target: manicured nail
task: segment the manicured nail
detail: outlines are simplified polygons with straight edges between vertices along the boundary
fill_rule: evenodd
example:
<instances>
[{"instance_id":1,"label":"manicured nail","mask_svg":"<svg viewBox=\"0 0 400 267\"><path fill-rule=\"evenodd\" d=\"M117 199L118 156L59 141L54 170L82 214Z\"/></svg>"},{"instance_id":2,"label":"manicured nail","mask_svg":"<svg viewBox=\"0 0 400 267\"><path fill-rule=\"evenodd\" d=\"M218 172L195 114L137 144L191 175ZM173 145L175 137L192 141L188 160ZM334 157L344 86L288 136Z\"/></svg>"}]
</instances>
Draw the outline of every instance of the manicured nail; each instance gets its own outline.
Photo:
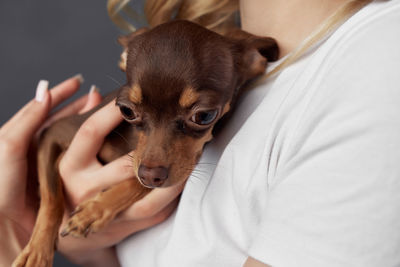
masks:
<instances>
[{"instance_id":1,"label":"manicured nail","mask_svg":"<svg viewBox=\"0 0 400 267\"><path fill-rule=\"evenodd\" d=\"M90 88L89 95L93 94L94 92L98 92L99 94L99 90L100 91L98 87L95 86L97 85L92 85Z\"/></svg>"},{"instance_id":2,"label":"manicured nail","mask_svg":"<svg viewBox=\"0 0 400 267\"><path fill-rule=\"evenodd\" d=\"M80 74L77 74L71 78L74 78L78 80L80 84L84 83L84 79L82 75L83 74L78 73Z\"/></svg>"},{"instance_id":3,"label":"manicured nail","mask_svg":"<svg viewBox=\"0 0 400 267\"><path fill-rule=\"evenodd\" d=\"M39 102L43 102L44 99L47 91L48 90L49 82L46 80L40 80L37 87L36 92L35 100Z\"/></svg>"}]
</instances>

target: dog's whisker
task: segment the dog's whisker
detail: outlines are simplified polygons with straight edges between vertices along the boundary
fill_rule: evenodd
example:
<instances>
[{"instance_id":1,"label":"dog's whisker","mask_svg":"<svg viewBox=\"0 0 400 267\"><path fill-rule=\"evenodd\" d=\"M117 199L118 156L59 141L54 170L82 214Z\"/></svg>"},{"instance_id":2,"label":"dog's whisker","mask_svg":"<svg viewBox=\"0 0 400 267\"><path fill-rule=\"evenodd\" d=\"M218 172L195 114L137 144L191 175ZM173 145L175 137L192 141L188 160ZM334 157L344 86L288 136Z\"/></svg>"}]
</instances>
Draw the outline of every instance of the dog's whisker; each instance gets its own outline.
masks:
<instances>
[{"instance_id":1,"label":"dog's whisker","mask_svg":"<svg viewBox=\"0 0 400 267\"><path fill-rule=\"evenodd\" d=\"M129 145L129 143L127 139L121 134L116 130L115 129L111 131L113 132L111 133L114 133L118 135L120 137L121 137L122 140L128 145Z\"/></svg>"},{"instance_id":2,"label":"dog's whisker","mask_svg":"<svg viewBox=\"0 0 400 267\"><path fill-rule=\"evenodd\" d=\"M183 169L182 170L186 171L190 171L190 176L202 176L207 175L207 172L205 171L199 170Z\"/></svg>"},{"instance_id":3,"label":"dog's whisker","mask_svg":"<svg viewBox=\"0 0 400 267\"><path fill-rule=\"evenodd\" d=\"M132 153L128 153L127 156L131 159L135 159L138 157Z\"/></svg>"},{"instance_id":4,"label":"dog's whisker","mask_svg":"<svg viewBox=\"0 0 400 267\"><path fill-rule=\"evenodd\" d=\"M208 170L199 169L193 168L187 168L186 171L196 172L198 173L207 174L208 172Z\"/></svg>"},{"instance_id":5,"label":"dog's whisker","mask_svg":"<svg viewBox=\"0 0 400 267\"><path fill-rule=\"evenodd\" d=\"M195 175L191 175L190 178L191 179L187 179L189 180L187 181L194 182L194 180L204 181L202 180L205 180L200 177Z\"/></svg>"},{"instance_id":6,"label":"dog's whisker","mask_svg":"<svg viewBox=\"0 0 400 267\"><path fill-rule=\"evenodd\" d=\"M218 165L215 163L201 162L196 163L198 164L194 164L197 165Z\"/></svg>"},{"instance_id":7,"label":"dog's whisker","mask_svg":"<svg viewBox=\"0 0 400 267\"><path fill-rule=\"evenodd\" d=\"M189 171L201 173L207 173L207 171L205 170L199 169L187 168L184 170Z\"/></svg>"},{"instance_id":8,"label":"dog's whisker","mask_svg":"<svg viewBox=\"0 0 400 267\"><path fill-rule=\"evenodd\" d=\"M106 77L107 77L117 84L120 88L122 85L121 83L111 76L110 75L106 75Z\"/></svg>"},{"instance_id":9,"label":"dog's whisker","mask_svg":"<svg viewBox=\"0 0 400 267\"><path fill-rule=\"evenodd\" d=\"M133 166L129 165L124 165L124 167L132 167L133 169Z\"/></svg>"}]
</instances>

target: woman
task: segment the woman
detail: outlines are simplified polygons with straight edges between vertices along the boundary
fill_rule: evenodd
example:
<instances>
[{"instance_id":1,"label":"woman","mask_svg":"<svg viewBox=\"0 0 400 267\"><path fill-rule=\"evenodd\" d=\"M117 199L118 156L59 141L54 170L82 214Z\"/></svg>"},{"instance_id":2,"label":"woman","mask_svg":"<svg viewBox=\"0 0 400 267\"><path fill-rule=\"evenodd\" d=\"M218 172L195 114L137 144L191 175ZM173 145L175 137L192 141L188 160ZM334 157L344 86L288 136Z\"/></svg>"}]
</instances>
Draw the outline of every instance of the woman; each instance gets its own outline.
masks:
<instances>
[{"instance_id":1,"label":"woman","mask_svg":"<svg viewBox=\"0 0 400 267\"><path fill-rule=\"evenodd\" d=\"M278 40L284 59L269 68L274 74L247 93L239 103L236 113L224 129L205 150L199 166L187 183L176 212L163 223L130 237L117 247L118 261L124 266L399 266L400 236L397 223L400 218L400 168L398 162L400 155L400 77L398 73L400 62L399 44L400 8L398 1L333 1L307 0L280 1L244 0L240 2L242 28L254 34L272 36ZM70 238L60 239L59 249L74 261L85 266L118 266L117 258L111 246L130 234L163 220L174 208L179 188L155 191L146 199L136 204L107 229L83 241ZM102 186L88 182L83 190L76 182L77 177L104 176L101 180L104 185L122 179L107 177L94 160L90 166L75 165L72 156L82 148L93 158L103 135L98 136L84 148L79 145L89 141L83 131L78 133L64 158L70 167L63 178L72 205ZM233 1L222 1L210 16L196 16L196 11L207 10L191 6L188 1L163 1L165 6L154 0L149 2L147 12L153 25L164 21L174 14L181 18L190 18L223 32L231 20ZM108 106L109 119L104 125L95 114L88 123L103 133L118 120L117 111ZM1 160L9 166L7 170L26 154L10 161ZM37 127L38 123L19 139L26 140ZM6 125L2 128L0 137L14 130ZM2 201L4 207L15 203L7 199ZM10 174L8 181L23 175ZM47 104L41 113L45 114L51 104ZM21 191L20 183L13 183L14 187ZM6 233L19 233L11 230Z\"/></svg>"}]
</instances>

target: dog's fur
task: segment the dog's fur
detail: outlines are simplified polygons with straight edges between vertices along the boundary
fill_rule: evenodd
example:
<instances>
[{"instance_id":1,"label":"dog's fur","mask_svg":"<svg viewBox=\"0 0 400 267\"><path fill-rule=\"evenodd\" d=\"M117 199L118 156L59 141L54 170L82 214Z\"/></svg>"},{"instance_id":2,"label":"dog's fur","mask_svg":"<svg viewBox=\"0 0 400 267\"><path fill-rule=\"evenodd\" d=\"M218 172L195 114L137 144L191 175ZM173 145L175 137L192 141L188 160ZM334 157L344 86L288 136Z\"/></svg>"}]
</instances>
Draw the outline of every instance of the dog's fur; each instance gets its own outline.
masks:
<instances>
[{"instance_id":1,"label":"dog's fur","mask_svg":"<svg viewBox=\"0 0 400 267\"><path fill-rule=\"evenodd\" d=\"M171 186L187 179L201 155L204 144L211 140L214 126L221 117L231 109L240 90L246 82L264 73L267 65L267 60L272 61L278 58L278 46L272 38L258 37L237 29L226 36L219 35L193 23L185 21L173 21L148 30L143 28L128 36L120 37L119 42L124 48L121 58L120 67L126 72L127 83L107 97L100 106L85 114L73 116L60 120L47 129L42 136L38 152L38 168L41 202L37 220L30 242L15 261L13 266L45 267L52 265L54 250L64 209L63 189L58 171L58 162L81 124L98 109L115 99L125 119L113 132L108 135L102 148L98 155L98 159L105 164L127 153L132 152L132 172L138 179L129 179L101 192L94 198L88 200L77 207L62 234L80 237L100 230L119 213L149 192L151 188Z\"/></svg>"}]
</instances>

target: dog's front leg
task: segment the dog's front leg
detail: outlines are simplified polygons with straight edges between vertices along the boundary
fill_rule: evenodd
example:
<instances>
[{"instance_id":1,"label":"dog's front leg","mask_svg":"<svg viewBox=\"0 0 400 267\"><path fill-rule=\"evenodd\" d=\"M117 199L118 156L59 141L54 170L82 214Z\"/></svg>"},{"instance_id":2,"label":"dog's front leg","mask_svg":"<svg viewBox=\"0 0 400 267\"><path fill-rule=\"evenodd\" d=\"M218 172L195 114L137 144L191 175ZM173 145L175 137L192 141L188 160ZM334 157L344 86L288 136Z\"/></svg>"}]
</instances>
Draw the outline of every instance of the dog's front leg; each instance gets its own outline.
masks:
<instances>
[{"instance_id":1,"label":"dog's front leg","mask_svg":"<svg viewBox=\"0 0 400 267\"><path fill-rule=\"evenodd\" d=\"M135 177L131 179L128 179L99 193L94 197L84 202L77 207L73 213L61 235L63 236L70 235L77 237L85 237L90 233L94 233L99 231L105 227L110 222L122 211L138 200L144 197L151 189L146 188L141 185Z\"/></svg>"},{"instance_id":2,"label":"dog's front leg","mask_svg":"<svg viewBox=\"0 0 400 267\"><path fill-rule=\"evenodd\" d=\"M38 171L40 187L40 206L36 220L35 226L29 242L13 263L12 267L48 267L52 266L58 231L62 220L64 209L64 202L61 180L56 167L56 162L60 155L61 149L57 144L53 143L54 144L41 146L38 155Z\"/></svg>"}]
</instances>

